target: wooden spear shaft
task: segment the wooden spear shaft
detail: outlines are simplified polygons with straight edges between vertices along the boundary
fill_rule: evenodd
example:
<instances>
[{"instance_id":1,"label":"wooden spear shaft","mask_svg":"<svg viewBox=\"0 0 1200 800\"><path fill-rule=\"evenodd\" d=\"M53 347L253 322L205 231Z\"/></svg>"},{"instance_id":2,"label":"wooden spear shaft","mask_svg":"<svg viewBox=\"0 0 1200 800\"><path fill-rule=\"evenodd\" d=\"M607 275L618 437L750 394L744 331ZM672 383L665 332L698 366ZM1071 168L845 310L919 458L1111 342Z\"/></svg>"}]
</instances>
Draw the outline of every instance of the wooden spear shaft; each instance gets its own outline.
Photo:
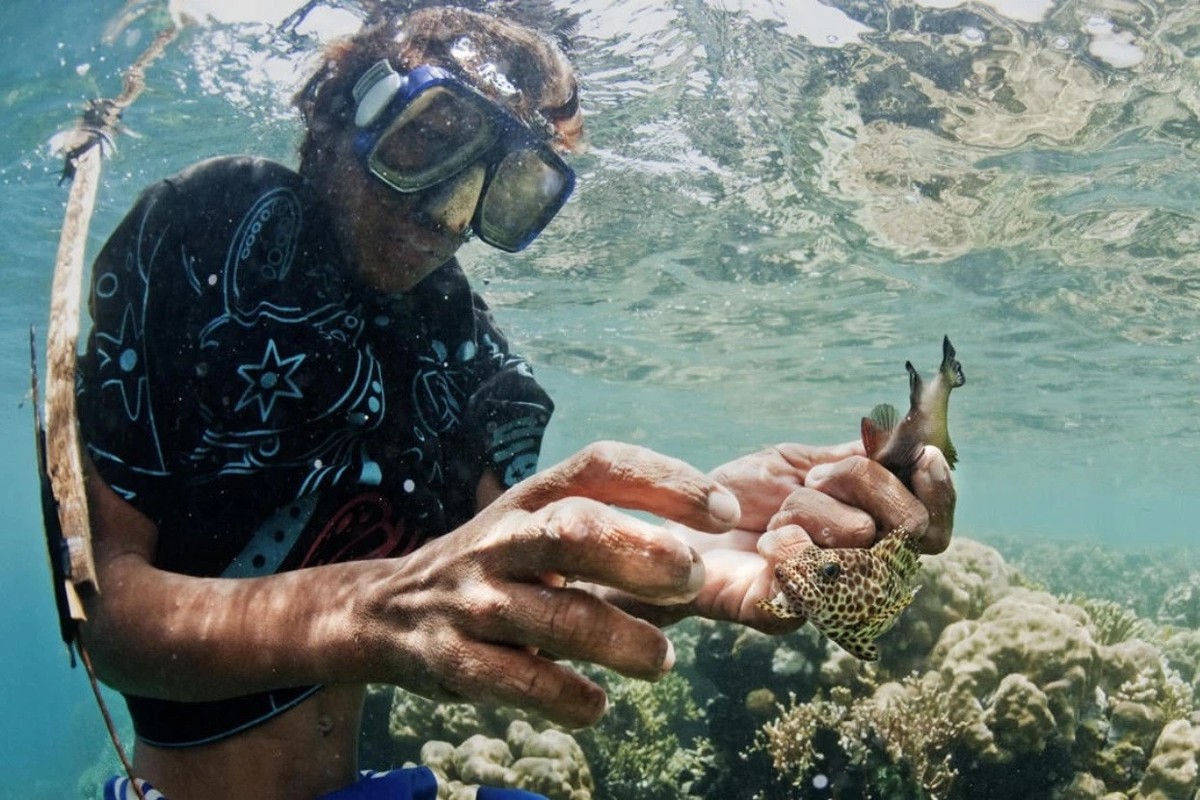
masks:
<instances>
[{"instance_id":1,"label":"wooden spear shaft","mask_svg":"<svg viewBox=\"0 0 1200 800\"><path fill-rule=\"evenodd\" d=\"M84 585L98 590L91 545L90 525L85 490L82 449L76 413L75 382L84 261L89 223L93 212L101 173L102 147L98 142L76 156L73 162L74 172L58 250L52 288L50 318L47 336L47 376L45 386L45 409L48 471L61 529L68 546L70 569L65 588L72 618L80 621L87 619L76 588Z\"/></svg>"}]
</instances>

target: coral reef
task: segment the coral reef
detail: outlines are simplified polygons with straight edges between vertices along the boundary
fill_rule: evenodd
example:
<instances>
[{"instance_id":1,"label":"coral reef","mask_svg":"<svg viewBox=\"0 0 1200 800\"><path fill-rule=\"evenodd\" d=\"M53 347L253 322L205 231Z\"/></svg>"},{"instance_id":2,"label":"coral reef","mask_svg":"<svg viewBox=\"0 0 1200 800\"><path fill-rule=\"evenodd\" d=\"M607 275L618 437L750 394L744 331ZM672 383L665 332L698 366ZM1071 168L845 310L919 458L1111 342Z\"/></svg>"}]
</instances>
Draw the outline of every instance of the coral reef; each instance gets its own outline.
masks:
<instances>
[{"instance_id":1,"label":"coral reef","mask_svg":"<svg viewBox=\"0 0 1200 800\"><path fill-rule=\"evenodd\" d=\"M641 800L679 800L705 796L697 793L699 780L709 768L710 750L701 722L701 711L694 699L690 684L678 674L669 674L655 684L623 679L608 681L609 712L598 726L579 732L580 743L597 773L604 776L600 796L614 800L637 797Z\"/></svg>"},{"instance_id":2,"label":"coral reef","mask_svg":"<svg viewBox=\"0 0 1200 800\"><path fill-rule=\"evenodd\" d=\"M670 630L679 654L676 671L655 684L624 679L591 667L581 667L609 691L610 713L597 725L572 736L518 712L435 703L394 691L389 704L387 746L394 763L420 760L443 778L443 800L468 797L471 783L526 787L552 798L615 800L734 797L782 800L797 797L905 800L1199 800L1200 777L1200 631L1185 627L1187 596L1152 581L1150 602L1128 591L1128 575L1154 576L1156 565L1110 555L1102 558L1122 581L1067 555L1097 591L1090 594L1083 578L1058 582L1058 569L1045 566L1035 581L989 547L959 536L945 554L923 560L918 597L893 630L878 640L883 655L876 664L859 662L806 627L791 636L773 637L737 626L692 619ZM1157 620L1160 607L1179 610ZM383 708L385 693L369 702Z\"/></svg>"},{"instance_id":3,"label":"coral reef","mask_svg":"<svg viewBox=\"0 0 1200 800\"><path fill-rule=\"evenodd\" d=\"M1195 627L1200 624L1200 558L1196 553L1158 552L1145 550L1121 551L1095 541L1053 541L1013 536L992 536L990 541L1006 554L1008 560L1023 576L1057 594L1112 601L1144 618L1167 624Z\"/></svg>"},{"instance_id":4,"label":"coral reef","mask_svg":"<svg viewBox=\"0 0 1200 800\"><path fill-rule=\"evenodd\" d=\"M882 683L871 696L855 698L845 689L832 689L830 697L804 704L791 703L775 721L764 726L756 746L768 752L776 770L798 788L812 783L813 776L819 773L845 797L896 798L907 784L935 796L951 786L957 775L951 754L965 726L953 716L951 704L934 672L921 677L912 675L899 682Z\"/></svg>"},{"instance_id":5,"label":"coral reef","mask_svg":"<svg viewBox=\"0 0 1200 800\"><path fill-rule=\"evenodd\" d=\"M509 725L505 739L496 739L475 733L457 746L445 741L430 740L421 748L420 761L433 770L438 779L440 800L472 800L479 785L527 789L544 795L552 800L593 800L592 776L580 747L573 737L553 728L537 731L527 722L516 720Z\"/></svg>"},{"instance_id":6,"label":"coral reef","mask_svg":"<svg viewBox=\"0 0 1200 800\"><path fill-rule=\"evenodd\" d=\"M1192 797L1200 745L1189 724L1195 712L1194 666L1186 679L1163 652L1173 640L1177 659L1195 665L1196 637L1171 635L1113 601L1058 597L1033 589L1009 570L996 570L988 592L973 604L944 589L942 614L914 625L936 634L936 643L923 655L910 646L888 661L888 641L880 641L886 657L876 670L864 670L835 657L821 669L822 694L811 703L794 703L764 727L757 746L769 753L781 779L803 786L819 773L833 786L832 797L888 797L1091 798ZM926 582L936 588L975 573L968 565L988 562L978 544L962 544L939 559L926 560ZM898 677L889 665L919 669L921 676ZM908 706L888 705L888 697L908 697ZM935 621L957 615L962 618L941 627ZM1027 776L1038 774L1038 788L1031 789Z\"/></svg>"}]
</instances>

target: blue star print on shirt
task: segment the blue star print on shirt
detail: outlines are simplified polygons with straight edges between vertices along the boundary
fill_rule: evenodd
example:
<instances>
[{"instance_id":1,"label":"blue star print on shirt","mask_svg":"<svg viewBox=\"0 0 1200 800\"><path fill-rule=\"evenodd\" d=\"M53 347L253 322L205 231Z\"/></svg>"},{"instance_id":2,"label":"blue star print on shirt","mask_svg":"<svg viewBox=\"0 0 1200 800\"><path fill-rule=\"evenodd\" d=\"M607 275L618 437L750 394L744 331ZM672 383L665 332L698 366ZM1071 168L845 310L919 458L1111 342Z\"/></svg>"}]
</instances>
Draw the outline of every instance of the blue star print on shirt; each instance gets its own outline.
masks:
<instances>
[{"instance_id":1,"label":"blue star print on shirt","mask_svg":"<svg viewBox=\"0 0 1200 800\"><path fill-rule=\"evenodd\" d=\"M248 384L237 404L235 410L240 411L257 400L262 423L266 423L278 398L300 398L304 395L291 377L306 357L303 353L281 359L274 339L269 339L266 350L259 364L245 364L238 366L237 372Z\"/></svg>"}]
</instances>

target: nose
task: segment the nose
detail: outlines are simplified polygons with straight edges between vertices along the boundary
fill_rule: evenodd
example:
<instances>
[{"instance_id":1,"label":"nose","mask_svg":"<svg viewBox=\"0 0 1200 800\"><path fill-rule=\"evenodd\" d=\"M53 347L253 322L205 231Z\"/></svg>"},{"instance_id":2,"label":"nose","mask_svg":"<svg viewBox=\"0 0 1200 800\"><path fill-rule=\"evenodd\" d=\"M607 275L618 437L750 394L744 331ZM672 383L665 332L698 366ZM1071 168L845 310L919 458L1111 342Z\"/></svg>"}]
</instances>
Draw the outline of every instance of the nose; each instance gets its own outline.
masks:
<instances>
[{"instance_id":1,"label":"nose","mask_svg":"<svg viewBox=\"0 0 1200 800\"><path fill-rule=\"evenodd\" d=\"M428 220L439 228L457 235L463 234L471 224L482 190L485 176L485 167L477 163L431 190L429 197L423 204L423 214Z\"/></svg>"}]
</instances>

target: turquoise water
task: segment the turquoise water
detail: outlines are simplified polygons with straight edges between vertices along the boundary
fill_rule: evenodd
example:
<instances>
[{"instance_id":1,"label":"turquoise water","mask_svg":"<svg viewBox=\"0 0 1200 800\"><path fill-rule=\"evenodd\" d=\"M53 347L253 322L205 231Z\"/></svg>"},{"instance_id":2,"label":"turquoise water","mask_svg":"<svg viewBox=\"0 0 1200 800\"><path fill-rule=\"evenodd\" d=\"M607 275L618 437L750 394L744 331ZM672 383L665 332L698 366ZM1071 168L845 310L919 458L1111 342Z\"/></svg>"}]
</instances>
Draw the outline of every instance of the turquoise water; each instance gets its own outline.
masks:
<instances>
[{"instance_id":1,"label":"turquoise water","mask_svg":"<svg viewBox=\"0 0 1200 800\"><path fill-rule=\"evenodd\" d=\"M1188 553L1200 505L1200 188L1200 93L1200 7L1178 2L849 2L584 0L558 3L582 14L579 50L591 150L576 160L581 188L541 242L517 257L469 245L462 260L559 403L546 463L597 437L632 440L707 466L777 440L838 441L855 437L860 416L878 401L904 403L906 358L931 371L944 333L954 340L969 381L954 397L950 420L960 459L958 532L973 537L1095 541L1116 548ZM0 100L6 113L0 149L0 420L4 440L1 636L6 643L0 708L6 764L0 797L66 797L104 744L81 671L69 671L52 611L34 479L27 340L30 323L44 328L53 260L66 195L47 144L89 97L116 95L121 71L144 47L162 12L153 10L106 43L103 34L124 3L7 1L0 5ZM311 40L281 41L265 23L283 18L288 3L238 3L237 22L216 2L198 3L219 16L189 29L150 72L147 91L124 118L130 130L105 168L89 248L93 254L142 186L203 156L248 151L291 162L299 128L286 103ZM328 11L303 31L342 29L352 19Z\"/></svg>"}]
</instances>

